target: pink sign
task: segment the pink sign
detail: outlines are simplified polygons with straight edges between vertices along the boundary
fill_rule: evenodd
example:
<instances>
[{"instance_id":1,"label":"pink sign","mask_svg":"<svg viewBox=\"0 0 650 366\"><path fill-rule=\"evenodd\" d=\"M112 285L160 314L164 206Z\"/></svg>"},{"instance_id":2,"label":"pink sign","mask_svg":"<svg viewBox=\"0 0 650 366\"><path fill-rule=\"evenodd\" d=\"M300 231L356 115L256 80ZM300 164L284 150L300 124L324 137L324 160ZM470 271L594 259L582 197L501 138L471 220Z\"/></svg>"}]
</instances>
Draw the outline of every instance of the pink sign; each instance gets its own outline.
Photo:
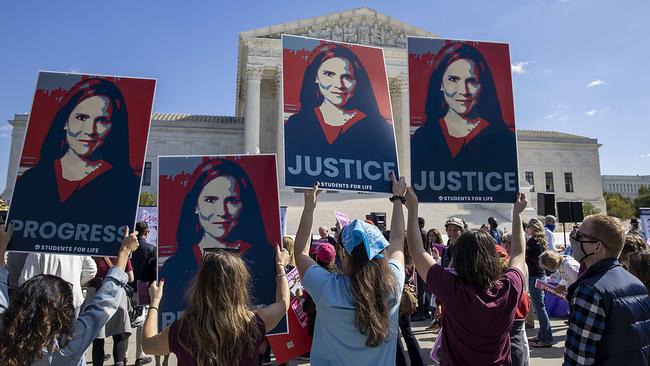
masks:
<instances>
[{"instance_id":1,"label":"pink sign","mask_svg":"<svg viewBox=\"0 0 650 366\"><path fill-rule=\"evenodd\" d=\"M349 216L343 212L335 211L335 216L341 227L343 227L349 224Z\"/></svg>"}]
</instances>

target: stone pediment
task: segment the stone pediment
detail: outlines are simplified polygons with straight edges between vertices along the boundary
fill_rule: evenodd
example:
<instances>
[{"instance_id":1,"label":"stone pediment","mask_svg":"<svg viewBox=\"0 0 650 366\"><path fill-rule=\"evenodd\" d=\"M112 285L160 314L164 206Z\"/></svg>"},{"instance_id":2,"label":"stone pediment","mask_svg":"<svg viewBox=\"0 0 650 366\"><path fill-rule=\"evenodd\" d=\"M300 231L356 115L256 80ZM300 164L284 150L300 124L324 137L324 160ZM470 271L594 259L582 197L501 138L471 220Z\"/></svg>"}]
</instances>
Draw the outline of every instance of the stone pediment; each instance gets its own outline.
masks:
<instances>
[{"instance_id":1,"label":"stone pediment","mask_svg":"<svg viewBox=\"0 0 650 366\"><path fill-rule=\"evenodd\" d=\"M405 23L371 9L367 8L360 8L342 12L256 29L240 33L240 39L255 38L262 38L279 39L282 34L290 34L350 43L355 43L385 47L395 47L402 48L406 47L407 36L415 36L434 37L432 33Z\"/></svg>"}]
</instances>

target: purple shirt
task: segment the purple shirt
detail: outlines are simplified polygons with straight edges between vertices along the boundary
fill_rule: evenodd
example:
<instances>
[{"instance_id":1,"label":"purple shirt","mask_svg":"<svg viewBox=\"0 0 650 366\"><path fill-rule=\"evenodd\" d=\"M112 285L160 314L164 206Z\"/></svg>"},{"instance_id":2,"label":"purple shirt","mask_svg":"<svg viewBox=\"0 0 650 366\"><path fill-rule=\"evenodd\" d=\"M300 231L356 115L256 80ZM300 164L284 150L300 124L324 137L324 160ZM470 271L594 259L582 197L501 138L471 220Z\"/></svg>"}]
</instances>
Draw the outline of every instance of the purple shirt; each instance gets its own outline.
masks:
<instances>
[{"instance_id":1,"label":"purple shirt","mask_svg":"<svg viewBox=\"0 0 650 366\"><path fill-rule=\"evenodd\" d=\"M486 290L470 284L438 265L433 265L428 272L426 284L428 288L441 302L443 307L442 318L442 343L440 353L443 365L511 365L511 348L509 332L513 324L515 311L524 287L524 276L518 269L510 269L505 272L494 287Z\"/></svg>"},{"instance_id":2,"label":"purple shirt","mask_svg":"<svg viewBox=\"0 0 650 366\"><path fill-rule=\"evenodd\" d=\"M180 338L179 329L180 324L178 319L171 324L168 336L170 351L176 355L178 362L178 366L194 366L198 365L194 353L187 350L180 344L179 339ZM239 361L239 366L258 366L259 353L264 342L266 333L265 326L261 318L256 314L254 319L259 329L259 337L255 340L254 350L244 350L243 356Z\"/></svg>"}]
</instances>

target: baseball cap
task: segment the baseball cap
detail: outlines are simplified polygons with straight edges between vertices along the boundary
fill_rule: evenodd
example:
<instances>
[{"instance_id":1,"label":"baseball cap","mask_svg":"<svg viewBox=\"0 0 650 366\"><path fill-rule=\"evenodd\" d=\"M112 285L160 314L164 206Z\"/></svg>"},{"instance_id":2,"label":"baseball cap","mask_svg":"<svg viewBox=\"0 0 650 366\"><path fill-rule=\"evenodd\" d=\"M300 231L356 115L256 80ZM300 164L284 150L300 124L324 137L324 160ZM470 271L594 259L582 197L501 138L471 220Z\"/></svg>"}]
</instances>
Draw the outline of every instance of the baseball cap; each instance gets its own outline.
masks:
<instances>
[{"instance_id":1,"label":"baseball cap","mask_svg":"<svg viewBox=\"0 0 650 366\"><path fill-rule=\"evenodd\" d=\"M318 261L323 263L327 265L331 264L334 261L336 254L334 246L328 243L323 244L319 245L316 251L316 256Z\"/></svg>"},{"instance_id":2,"label":"baseball cap","mask_svg":"<svg viewBox=\"0 0 650 366\"><path fill-rule=\"evenodd\" d=\"M462 229L464 229L464 224L463 220L457 217L450 217L446 222L444 226L445 226L446 229L448 225L455 225L461 228Z\"/></svg>"},{"instance_id":3,"label":"baseball cap","mask_svg":"<svg viewBox=\"0 0 650 366\"><path fill-rule=\"evenodd\" d=\"M497 252L500 257L506 260L509 260L509 255L504 247L500 245L496 245L495 247Z\"/></svg>"}]
</instances>

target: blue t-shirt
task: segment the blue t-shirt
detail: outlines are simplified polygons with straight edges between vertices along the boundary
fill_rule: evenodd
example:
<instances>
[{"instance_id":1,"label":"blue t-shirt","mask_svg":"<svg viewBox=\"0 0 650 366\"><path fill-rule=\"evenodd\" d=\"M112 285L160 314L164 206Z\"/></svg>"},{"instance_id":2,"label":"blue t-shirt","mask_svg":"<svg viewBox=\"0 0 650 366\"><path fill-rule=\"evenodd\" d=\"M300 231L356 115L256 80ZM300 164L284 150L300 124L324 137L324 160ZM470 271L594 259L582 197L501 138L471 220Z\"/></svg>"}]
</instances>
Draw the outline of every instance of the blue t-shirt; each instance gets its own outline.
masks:
<instances>
[{"instance_id":1,"label":"blue t-shirt","mask_svg":"<svg viewBox=\"0 0 650 366\"><path fill-rule=\"evenodd\" d=\"M352 363L358 366L365 365L394 365L396 357L396 346L398 331L398 314L405 276L403 266L394 260L389 260L389 267L394 275L398 285L396 297L391 296L389 303L393 304L390 311L391 335L387 342L373 348L365 345L368 336L361 334L355 324L355 308L351 291L349 277L332 273L317 265L312 265L306 272L302 282L303 286L309 293L318 308L311 352L311 365L348 365Z\"/></svg>"}]
</instances>

